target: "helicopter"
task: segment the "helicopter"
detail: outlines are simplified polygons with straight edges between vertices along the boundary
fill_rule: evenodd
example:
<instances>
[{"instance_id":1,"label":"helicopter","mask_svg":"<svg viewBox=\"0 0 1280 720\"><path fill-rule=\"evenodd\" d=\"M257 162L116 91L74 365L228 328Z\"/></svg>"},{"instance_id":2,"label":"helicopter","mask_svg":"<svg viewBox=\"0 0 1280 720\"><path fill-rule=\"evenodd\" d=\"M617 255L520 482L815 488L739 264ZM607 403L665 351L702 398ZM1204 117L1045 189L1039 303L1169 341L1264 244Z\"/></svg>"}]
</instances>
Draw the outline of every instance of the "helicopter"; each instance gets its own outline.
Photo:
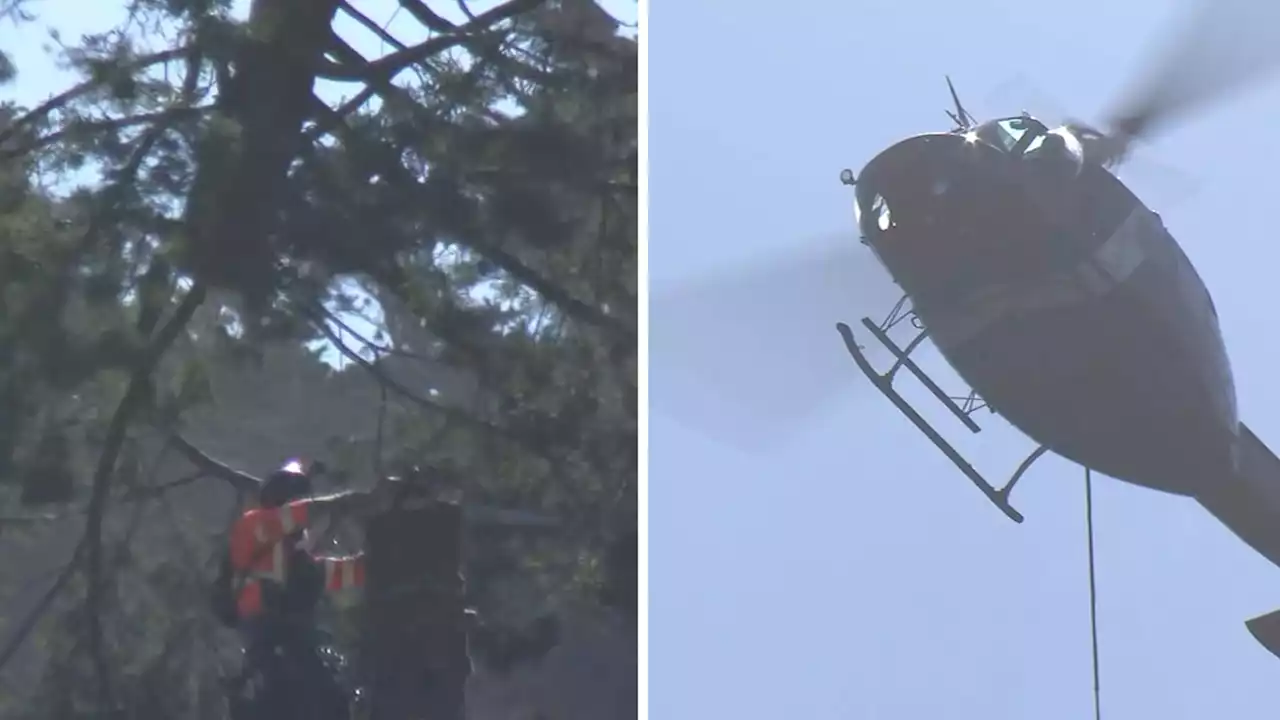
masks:
<instances>
[{"instance_id":1,"label":"helicopter","mask_svg":"<svg viewBox=\"0 0 1280 720\"><path fill-rule=\"evenodd\" d=\"M1217 73L1205 28L1224 26L1201 15L1144 87L1129 97L1100 129L1076 120L1053 126L1026 112L980 121L966 109L949 77L951 128L900 139L871 158L858 173L845 169L839 179L853 190L854 216L863 249L886 271L901 295L883 321L863 317L859 333L843 321L835 326L846 350L866 378L1008 518L1023 522L1010 494L1034 461L1049 452L1127 483L1192 498L1252 548L1280 567L1280 458L1240 419L1231 365L1211 294L1174 235L1117 174L1135 144L1197 105L1222 97L1280 64L1280 51L1256 56L1236 69ZM998 414L1038 445L1006 483L997 486L980 473L896 387L907 373L971 433L981 431L975 416L982 410ZM967 396L951 394L918 363L915 355L927 341L972 391ZM1280 658L1280 610L1245 623L1261 645ZM830 272L831 258L814 259L812 273ZM890 333L908 325L914 336L900 344ZM890 358L888 370L876 370L873 351ZM1203 12L1223 11L1221 2Z\"/></svg>"},{"instance_id":2,"label":"helicopter","mask_svg":"<svg viewBox=\"0 0 1280 720\"><path fill-rule=\"evenodd\" d=\"M1049 451L1111 477L1155 490L1191 497L1263 556L1280 566L1280 459L1239 419L1232 371L1211 294L1178 243L1156 214L1108 169L1120 160L1125 142L1075 123L1052 128L1026 113L979 123L966 111L948 77L956 127L949 132L918 135L896 143L873 158L857 177L845 169L840 180L856 189L855 213L862 239L906 294L883 323L863 318L863 328L895 358L888 372L876 371L847 323L836 324L847 350L870 382L908 418L1010 519L1024 521L1009 499L1014 486L1035 460ZM940 403L973 433L980 430L972 415L984 408L997 413L1039 444L1005 485L997 487L980 474L893 386L903 368L916 377ZM927 337L974 393L960 401L946 393L910 356ZM1249 621L1248 628L1272 652L1280 656L1279 612ZM906 319L917 329L914 338L902 348L886 332Z\"/></svg>"},{"instance_id":3,"label":"helicopter","mask_svg":"<svg viewBox=\"0 0 1280 720\"><path fill-rule=\"evenodd\" d=\"M897 360L888 374L875 372L847 324L837 326L850 354L877 387L1012 519L1023 520L1008 500L1013 482L998 490L983 478L894 389L892 378L905 367L972 431L977 431L972 416L981 406L996 411L1047 450L1108 475L1150 488L1205 499L1231 526L1247 527L1235 508L1248 488L1230 486L1222 497L1216 478L1259 453L1246 450L1255 444L1271 455L1238 419L1232 375L1212 299L1188 258L1157 215L1107 169L1117 161L1120 142L1076 123L1052 129L1027 113L979 123L966 111L949 79L956 127L949 132L922 134L900 141L872 158L857 178L845 169L841 182L856 187L855 213L862 240L903 290L905 300L883 324L864 319L863 325ZM945 393L911 358L911 351L927 338L976 394L965 408ZM1280 564L1280 538L1248 531L1241 536ZM919 331L905 349L899 347L885 331L909 316Z\"/></svg>"}]
</instances>

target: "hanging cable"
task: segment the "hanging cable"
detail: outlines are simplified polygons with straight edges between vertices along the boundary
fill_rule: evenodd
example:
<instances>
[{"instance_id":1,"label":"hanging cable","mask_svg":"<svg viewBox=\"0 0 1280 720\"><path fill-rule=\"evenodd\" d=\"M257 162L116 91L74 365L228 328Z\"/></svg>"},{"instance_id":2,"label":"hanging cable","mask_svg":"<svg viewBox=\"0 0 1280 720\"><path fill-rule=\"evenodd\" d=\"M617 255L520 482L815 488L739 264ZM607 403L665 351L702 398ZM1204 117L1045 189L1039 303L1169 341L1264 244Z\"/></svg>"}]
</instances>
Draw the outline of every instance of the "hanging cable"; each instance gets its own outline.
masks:
<instances>
[{"instance_id":1,"label":"hanging cable","mask_svg":"<svg viewBox=\"0 0 1280 720\"><path fill-rule=\"evenodd\" d=\"M1092 480L1091 469L1086 466L1085 471L1086 518L1088 546L1089 586L1092 651L1092 664L1094 688L1094 700L1095 720L1101 720L1100 697L1100 679L1097 616L1096 573L1094 546L1093 511L1092 504Z\"/></svg>"}]
</instances>

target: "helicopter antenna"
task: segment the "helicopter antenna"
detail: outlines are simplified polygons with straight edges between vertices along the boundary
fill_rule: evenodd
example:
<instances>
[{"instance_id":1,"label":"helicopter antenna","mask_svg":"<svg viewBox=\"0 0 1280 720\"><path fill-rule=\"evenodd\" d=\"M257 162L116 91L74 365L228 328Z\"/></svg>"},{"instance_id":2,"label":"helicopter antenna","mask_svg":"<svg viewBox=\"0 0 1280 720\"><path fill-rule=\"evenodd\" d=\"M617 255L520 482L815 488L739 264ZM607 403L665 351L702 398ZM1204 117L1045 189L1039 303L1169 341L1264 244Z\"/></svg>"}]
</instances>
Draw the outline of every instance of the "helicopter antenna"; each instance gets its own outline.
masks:
<instances>
[{"instance_id":1,"label":"helicopter antenna","mask_svg":"<svg viewBox=\"0 0 1280 720\"><path fill-rule=\"evenodd\" d=\"M967 131L976 124L975 118L963 107L953 83L949 75L947 75L946 80L955 109L954 112L949 110L945 112L956 124L958 130Z\"/></svg>"}]
</instances>

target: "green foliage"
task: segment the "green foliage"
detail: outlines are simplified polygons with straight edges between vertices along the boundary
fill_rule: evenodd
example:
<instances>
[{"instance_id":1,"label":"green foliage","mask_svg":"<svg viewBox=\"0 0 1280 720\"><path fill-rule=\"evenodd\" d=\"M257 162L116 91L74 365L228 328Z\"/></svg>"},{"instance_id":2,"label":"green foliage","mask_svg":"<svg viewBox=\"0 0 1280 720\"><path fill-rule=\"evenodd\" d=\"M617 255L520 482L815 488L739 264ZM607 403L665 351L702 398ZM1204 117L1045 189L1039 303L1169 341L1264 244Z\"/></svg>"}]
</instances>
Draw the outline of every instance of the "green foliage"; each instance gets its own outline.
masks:
<instances>
[{"instance_id":1,"label":"green foliage","mask_svg":"<svg viewBox=\"0 0 1280 720\"><path fill-rule=\"evenodd\" d=\"M156 440L198 426L218 426L227 446L268 444L257 430L273 418L324 427L320 403L359 387L381 407L376 420L326 438L336 483L366 484L372 470L437 465L453 478L446 490L470 502L554 514L562 524L552 532L477 527L468 543L468 589L492 648L541 647L552 637L547 618L565 605L598 599L626 606L626 553L608 551L636 533L637 224L636 50L590 2L522 2L484 15L445 52L395 51L409 72L340 52L300 66L318 33L249 33L228 18L228 2L204 0L133 0L129 26L84 39L66 55L84 81L37 109L0 108L0 494L2 540L36 547L58 533L80 538L71 573L35 628L21 676L36 692L0 717L103 717L109 703L129 717L223 717L218 679L227 669L227 637L215 627L203 595L221 536L208 530L210 508L175 494L188 485L175 450ZM363 81L373 102L316 113L309 99L319 73ZM323 29L333 4L259 0L253 4L258 25L285 16ZM223 416L254 401L238 388L258 376L271 394L292 387L318 407L258 407L251 416ZM340 373L318 365L315 348L344 343L352 363ZM362 329L355 295L375 300L377 332ZM7 550L3 576L38 571ZM37 510L64 518L45 534ZM0 614L11 633L26 616ZM0 668L0 679L18 676L15 660ZM0 82L14 69L0 62Z\"/></svg>"}]
</instances>

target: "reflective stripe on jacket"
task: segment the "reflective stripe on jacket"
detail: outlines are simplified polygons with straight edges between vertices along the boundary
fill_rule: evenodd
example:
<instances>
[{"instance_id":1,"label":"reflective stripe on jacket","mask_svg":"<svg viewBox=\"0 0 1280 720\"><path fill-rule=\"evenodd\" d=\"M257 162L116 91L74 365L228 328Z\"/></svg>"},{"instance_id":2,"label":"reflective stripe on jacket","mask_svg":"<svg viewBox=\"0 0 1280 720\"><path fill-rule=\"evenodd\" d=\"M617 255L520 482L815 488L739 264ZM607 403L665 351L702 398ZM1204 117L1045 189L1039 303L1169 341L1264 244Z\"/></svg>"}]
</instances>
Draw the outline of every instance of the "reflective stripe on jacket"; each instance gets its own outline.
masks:
<instances>
[{"instance_id":1,"label":"reflective stripe on jacket","mask_svg":"<svg viewBox=\"0 0 1280 720\"><path fill-rule=\"evenodd\" d=\"M288 579L286 538L308 527L310 516L308 500L300 500L275 508L256 508L248 510L238 518L230 534L232 570L241 581L236 593L238 614L241 619L253 618L263 612L263 582L272 582L284 586ZM337 593L363 587L364 577L363 555L345 557L315 557L323 564L326 592Z\"/></svg>"}]
</instances>

